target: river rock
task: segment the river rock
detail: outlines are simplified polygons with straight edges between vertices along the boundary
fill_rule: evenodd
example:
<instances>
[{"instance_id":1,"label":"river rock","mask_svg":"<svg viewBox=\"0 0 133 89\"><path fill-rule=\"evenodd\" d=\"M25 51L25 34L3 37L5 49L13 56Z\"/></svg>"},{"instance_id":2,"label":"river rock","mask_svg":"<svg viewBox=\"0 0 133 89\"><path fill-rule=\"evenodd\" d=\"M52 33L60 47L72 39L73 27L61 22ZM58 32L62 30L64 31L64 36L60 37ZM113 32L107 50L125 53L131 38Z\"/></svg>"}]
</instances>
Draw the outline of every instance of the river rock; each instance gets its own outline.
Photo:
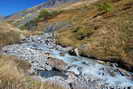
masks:
<instances>
[{"instance_id":1,"label":"river rock","mask_svg":"<svg viewBox=\"0 0 133 89\"><path fill-rule=\"evenodd\" d=\"M79 67L74 65L75 66L71 66L67 71L72 72L77 75L79 75L81 71L80 72Z\"/></svg>"},{"instance_id":2,"label":"river rock","mask_svg":"<svg viewBox=\"0 0 133 89\"><path fill-rule=\"evenodd\" d=\"M99 81L102 81L97 78L98 77L91 76L87 77L89 76L81 76L79 77L74 81L70 83L71 89L102 89L103 83L102 85L103 82L100 83Z\"/></svg>"},{"instance_id":3,"label":"river rock","mask_svg":"<svg viewBox=\"0 0 133 89\"><path fill-rule=\"evenodd\" d=\"M68 66L67 67L67 63L66 63L62 60L61 60L54 58L49 57L47 61L48 64L54 68L59 69L57 70L65 71L66 70Z\"/></svg>"},{"instance_id":4,"label":"river rock","mask_svg":"<svg viewBox=\"0 0 133 89\"><path fill-rule=\"evenodd\" d=\"M65 53L60 53L60 56L65 56Z\"/></svg>"}]
</instances>

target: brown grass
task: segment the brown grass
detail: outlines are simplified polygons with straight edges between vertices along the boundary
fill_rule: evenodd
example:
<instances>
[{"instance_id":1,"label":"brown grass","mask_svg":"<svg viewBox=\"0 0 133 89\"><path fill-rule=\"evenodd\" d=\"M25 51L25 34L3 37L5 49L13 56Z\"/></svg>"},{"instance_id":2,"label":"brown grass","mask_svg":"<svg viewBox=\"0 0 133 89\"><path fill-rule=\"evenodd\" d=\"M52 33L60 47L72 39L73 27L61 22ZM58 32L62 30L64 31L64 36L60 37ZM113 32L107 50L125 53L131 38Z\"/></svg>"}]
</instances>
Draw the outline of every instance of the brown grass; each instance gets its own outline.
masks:
<instances>
[{"instance_id":1,"label":"brown grass","mask_svg":"<svg viewBox=\"0 0 133 89\"><path fill-rule=\"evenodd\" d=\"M133 1L131 0L100 0L98 2L88 6L85 5L80 8L74 10L70 10L66 12L67 14L72 12L73 13L74 12L75 14L71 14L70 20L73 26L68 28L62 29L58 31L58 37L57 35L58 40L58 44L59 43L63 45L70 45L76 47L77 47L81 50L81 54L85 55L89 55L97 57L99 59L113 61L118 61L123 63L128 67L129 65L131 69L133 65L133 45L133 39L132 41L133 35L133 10ZM104 2L109 3L113 6L112 11L108 12L104 12L103 10L99 10L99 8L97 8L97 5Z\"/></svg>"},{"instance_id":2,"label":"brown grass","mask_svg":"<svg viewBox=\"0 0 133 89\"><path fill-rule=\"evenodd\" d=\"M30 77L24 74L24 70L25 72L30 69L30 64L24 61L21 61L16 58L17 57L5 56L0 56L0 89L63 89L58 86L54 85L52 85L47 83L43 83L38 80L34 80Z\"/></svg>"},{"instance_id":3,"label":"brown grass","mask_svg":"<svg viewBox=\"0 0 133 89\"><path fill-rule=\"evenodd\" d=\"M21 38L22 39L23 36L22 35L20 31L18 31L20 30L14 27L9 24L5 23L0 23L0 46L2 46L14 43L18 42Z\"/></svg>"}]
</instances>

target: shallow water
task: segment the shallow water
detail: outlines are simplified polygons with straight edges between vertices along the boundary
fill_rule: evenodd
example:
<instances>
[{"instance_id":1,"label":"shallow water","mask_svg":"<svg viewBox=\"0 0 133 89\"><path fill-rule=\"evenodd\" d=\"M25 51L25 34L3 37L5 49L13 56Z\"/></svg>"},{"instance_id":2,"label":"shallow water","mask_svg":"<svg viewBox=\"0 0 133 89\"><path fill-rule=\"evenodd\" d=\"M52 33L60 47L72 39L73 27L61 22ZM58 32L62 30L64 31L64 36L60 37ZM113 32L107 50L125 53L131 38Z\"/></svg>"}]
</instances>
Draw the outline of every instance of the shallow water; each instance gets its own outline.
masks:
<instances>
[{"instance_id":1,"label":"shallow water","mask_svg":"<svg viewBox=\"0 0 133 89\"><path fill-rule=\"evenodd\" d=\"M59 71L53 70L49 70L51 71L44 71L40 72L40 74L39 75L43 77L47 78L55 76L60 76L66 79L67 79L67 75L64 75L66 74Z\"/></svg>"},{"instance_id":2,"label":"shallow water","mask_svg":"<svg viewBox=\"0 0 133 89\"><path fill-rule=\"evenodd\" d=\"M122 76L119 72L114 72L115 74L115 76L110 76L112 75L107 72L111 70L111 69L114 70L116 69L114 69L110 66L97 63L95 60L83 57L74 56L70 55L67 53L63 56L60 56L60 52L55 50L55 51L52 52L54 53L51 53L54 57L64 61L67 63L69 63L73 65L77 65L80 71L82 71L81 75L95 76L106 81L108 83L112 85L114 85L119 84L123 86L127 86L132 85L133 87L133 80L129 80L126 76ZM75 68L70 71L74 71L75 70L76 72Z\"/></svg>"},{"instance_id":3,"label":"shallow water","mask_svg":"<svg viewBox=\"0 0 133 89\"><path fill-rule=\"evenodd\" d=\"M2 49L5 51L6 49L6 54L10 55L21 56L26 59L28 60L29 55L31 57L30 60L36 61L40 63L39 66L42 65L43 65L44 59L47 61L46 57L45 55L43 59L39 58L43 55L39 55L42 53L49 53L50 55L51 56L58 59L58 60L62 60L66 63L70 65L72 65L73 66L65 71L68 71L73 72L79 75L80 76L88 76L92 78L95 77L104 81L110 85L128 86L133 86L133 80L126 76L122 76L118 70L117 72L117 69L106 64L101 64L96 61L96 60L83 57L79 56L73 56L69 54L66 52L67 48L64 48L58 45L57 46L53 40L53 36L52 38L51 35L46 34L45 36L34 36L30 38L26 39L28 40L22 44L19 44L6 46ZM40 74L43 77L47 77L45 78L56 76L61 76L66 78L66 75L63 73L59 71L56 71L52 70L50 71L41 71ZM59 55L62 53L64 53L64 56ZM46 44L46 40L49 40L48 44L47 42ZM24 53L27 52L28 52L29 50L29 53ZM39 54L36 54L37 53Z\"/></svg>"}]
</instances>

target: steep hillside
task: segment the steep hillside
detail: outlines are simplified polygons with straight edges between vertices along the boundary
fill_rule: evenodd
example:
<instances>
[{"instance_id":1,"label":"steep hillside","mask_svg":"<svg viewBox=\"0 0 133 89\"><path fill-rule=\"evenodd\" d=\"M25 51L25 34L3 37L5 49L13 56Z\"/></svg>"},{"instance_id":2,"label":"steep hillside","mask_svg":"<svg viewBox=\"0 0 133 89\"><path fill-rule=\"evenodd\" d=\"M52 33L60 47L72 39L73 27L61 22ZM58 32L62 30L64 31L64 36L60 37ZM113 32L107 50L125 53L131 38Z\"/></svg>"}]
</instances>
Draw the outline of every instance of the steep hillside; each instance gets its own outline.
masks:
<instances>
[{"instance_id":1,"label":"steep hillside","mask_svg":"<svg viewBox=\"0 0 133 89\"><path fill-rule=\"evenodd\" d=\"M44 9L39 10L34 8L42 8L46 7L42 3L41 6L37 6L33 8L30 8L28 12L29 13L30 9L37 12L34 13L36 14L31 13L29 14L25 13L27 15L23 17L23 16L20 15L21 18L11 20L11 22L20 28L25 29L29 29L33 31L36 30L40 30L40 31L44 30L44 27L50 31L55 30L60 30L58 31L57 32L57 43L62 45L65 46L72 46L76 48L79 48L80 52L80 54L86 56L91 57L89 56L102 60L114 62L119 62L120 66L125 67L129 69L132 69L133 65L133 45L133 39L132 41L133 36L133 32L132 28L133 22L133 1L131 0L83 0L75 3L67 4L66 3L66 1L50 0L45 4L54 6L57 3L65 3L65 4L58 5L61 7Z\"/></svg>"},{"instance_id":2,"label":"steep hillside","mask_svg":"<svg viewBox=\"0 0 133 89\"><path fill-rule=\"evenodd\" d=\"M84 4L84 5L76 9L66 11L53 19L49 20L56 22L60 20L60 21L64 21L69 20L72 26L58 30L58 43L67 46L73 46L79 48L81 55L90 56L96 57L98 59L107 61L118 62L121 66L125 66L132 70L133 66L133 28L133 15L133 1L131 0L101 0L94 4L89 6Z\"/></svg>"},{"instance_id":3,"label":"steep hillside","mask_svg":"<svg viewBox=\"0 0 133 89\"><path fill-rule=\"evenodd\" d=\"M40 4L40 5L35 6L31 8L29 8L20 12L16 13L12 14L14 15L8 16L6 17L8 22L10 22L16 26L18 27L22 26L19 24L25 24L30 21L36 18L41 10L45 8L55 8L61 6L62 4L66 4L70 3L68 4L73 3L81 0L49 0L45 2Z\"/></svg>"},{"instance_id":4,"label":"steep hillside","mask_svg":"<svg viewBox=\"0 0 133 89\"><path fill-rule=\"evenodd\" d=\"M0 47L6 45L18 42L19 41L24 37L19 29L7 23L0 23Z\"/></svg>"}]
</instances>

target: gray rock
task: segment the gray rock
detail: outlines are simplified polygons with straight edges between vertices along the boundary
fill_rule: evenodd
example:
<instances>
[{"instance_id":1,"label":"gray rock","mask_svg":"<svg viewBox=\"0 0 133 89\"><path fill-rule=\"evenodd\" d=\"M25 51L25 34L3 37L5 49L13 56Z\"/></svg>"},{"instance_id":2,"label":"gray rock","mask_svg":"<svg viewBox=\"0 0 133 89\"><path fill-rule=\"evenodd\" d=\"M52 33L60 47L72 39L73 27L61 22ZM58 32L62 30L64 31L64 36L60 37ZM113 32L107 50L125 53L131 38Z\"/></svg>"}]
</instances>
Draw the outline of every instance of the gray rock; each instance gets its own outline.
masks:
<instances>
[{"instance_id":1,"label":"gray rock","mask_svg":"<svg viewBox=\"0 0 133 89\"><path fill-rule=\"evenodd\" d=\"M78 70L79 67L77 66L73 66L71 67L66 71L69 71L75 73L73 74L79 75L81 71Z\"/></svg>"},{"instance_id":2,"label":"gray rock","mask_svg":"<svg viewBox=\"0 0 133 89\"><path fill-rule=\"evenodd\" d=\"M51 58L49 57L47 61L48 64L54 68L59 69L57 70L65 71L66 70L68 66L67 67L67 63L66 63L62 60L57 59L55 58Z\"/></svg>"}]
</instances>

